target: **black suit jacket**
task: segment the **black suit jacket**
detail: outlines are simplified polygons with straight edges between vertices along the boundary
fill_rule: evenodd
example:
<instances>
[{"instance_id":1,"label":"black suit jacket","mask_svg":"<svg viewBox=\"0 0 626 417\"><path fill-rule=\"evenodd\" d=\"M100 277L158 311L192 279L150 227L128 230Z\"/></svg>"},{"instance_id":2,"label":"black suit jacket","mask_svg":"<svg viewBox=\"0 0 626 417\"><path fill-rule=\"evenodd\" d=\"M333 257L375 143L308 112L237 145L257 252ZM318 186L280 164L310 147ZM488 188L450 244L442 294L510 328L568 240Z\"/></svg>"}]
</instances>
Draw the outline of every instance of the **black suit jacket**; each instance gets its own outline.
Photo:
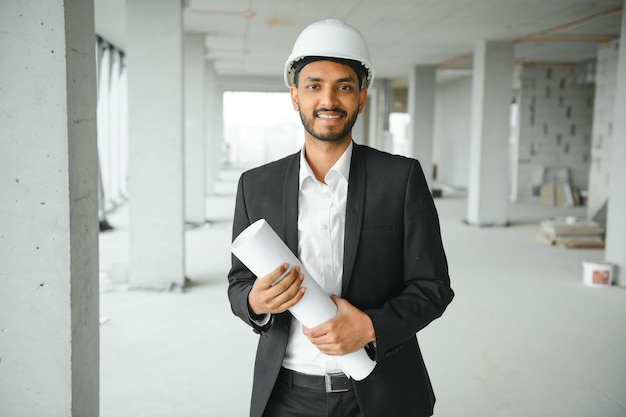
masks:
<instances>
[{"instance_id":1,"label":"black suit jacket","mask_svg":"<svg viewBox=\"0 0 626 417\"><path fill-rule=\"evenodd\" d=\"M368 147L355 144L351 161L346 212L344 262L342 297L369 315L374 327L377 343L376 368L366 379L352 382L364 417L419 417L432 415L435 399L416 337L417 332L442 314L454 295L450 287L447 263L441 239L438 216L420 165L417 160L388 154ZM290 156L244 173L239 180L233 227L233 239L249 225L263 217L296 255L298 244L297 216L298 212L298 188L300 153ZM233 312L260 334L255 366L250 417L261 417L280 369L289 335L292 316L289 312L275 315L269 325L261 328L249 319L247 297L256 277L237 259L233 256L228 293Z\"/></svg>"}]
</instances>

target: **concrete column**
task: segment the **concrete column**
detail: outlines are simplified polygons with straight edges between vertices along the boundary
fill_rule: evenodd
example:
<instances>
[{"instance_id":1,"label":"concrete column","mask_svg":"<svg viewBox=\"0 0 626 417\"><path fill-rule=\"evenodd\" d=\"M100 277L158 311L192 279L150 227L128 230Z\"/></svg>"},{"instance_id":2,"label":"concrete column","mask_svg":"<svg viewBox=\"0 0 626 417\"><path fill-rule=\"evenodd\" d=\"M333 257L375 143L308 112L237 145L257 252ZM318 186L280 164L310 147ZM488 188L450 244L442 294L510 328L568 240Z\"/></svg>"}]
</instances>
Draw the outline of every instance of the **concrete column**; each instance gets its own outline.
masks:
<instances>
[{"instance_id":1,"label":"concrete column","mask_svg":"<svg viewBox=\"0 0 626 417\"><path fill-rule=\"evenodd\" d=\"M375 80L373 86L368 91L367 118L368 123L367 128L368 132L366 145L376 148L380 147L380 141L382 133L379 127L379 98L380 84L379 80Z\"/></svg>"},{"instance_id":2,"label":"concrete column","mask_svg":"<svg viewBox=\"0 0 626 417\"><path fill-rule=\"evenodd\" d=\"M390 118L392 94L391 81L390 79L381 79L380 88L378 97L380 101L378 109L379 109L379 114L378 114L380 126L382 129L382 149L387 152L393 153L393 139L390 130Z\"/></svg>"},{"instance_id":3,"label":"concrete column","mask_svg":"<svg viewBox=\"0 0 626 417\"><path fill-rule=\"evenodd\" d=\"M368 128L369 132L367 144L372 147L391 152L393 145L389 130L389 116L391 108L391 93L392 95L391 82L389 79L378 79L374 82L374 86L368 91L369 99L368 97L369 105L368 114L369 124Z\"/></svg>"},{"instance_id":4,"label":"concrete column","mask_svg":"<svg viewBox=\"0 0 626 417\"><path fill-rule=\"evenodd\" d=\"M183 146L183 76L182 53L182 3L178 0L127 0L128 105L129 109L129 193L130 253L129 280L131 288L168 289L181 289L184 284L184 189Z\"/></svg>"},{"instance_id":5,"label":"concrete column","mask_svg":"<svg viewBox=\"0 0 626 417\"><path fill-rule=\"evenodd\" d=\"M368 88L368 95L366 104L361 114L357 119L357 123L353 129L353 138L357 144L368 145L369 143L370 132L369 130L371 114L371 109L373 98L372 94L373 90Z\"/></svg>"},{"instance_id":6,"label":"concrete column","mask_svg":"<svg viewBox=\"0 0 626 417\"><path fill-rule=\"evenodd\" d=\"M365 129L366 126L365 121L366 120L365 113L365 109L357 118L352 130L352 137L355 142L359 144L365 144L365 134L366 136Z\"/></svg>"},{"instance_id":7,"label":"concrete column","mask_svg":"<svg viewBox=\"0 0 626 417\"><path fill-rule=\"evenodd\" d=\"M215 121L215 137L212 143L212 152L210 156L212 177L212 187L215 191L215 184L219 178L219 174L222 168L224 140L224 121L223 117L224 109L224 102L223 97L224 91L220 88L218 88L214 96L215 102L214 101Z\"/></svg>"},{"instance_id":8,"label":"concrete column","mask_svg":"<svg viewBox=\"0 0 626 417\"><path fill-rule=\"evenodd\" d=\"M96 128L96 81L93 1L87 0L23 0L0 3L0 60L2 67L0 75L0 232L0 414L4 417L41 416L99 416L98 187Z\"/></svg>"},{"instance_id":9,"label":"concrete column","mask_svg":"<svg viewBox=\"0 0 626 417\"><path fill-rule=\"evenodd\" d=\"M428 183L432 186L433 172L433 143L434 121L435 98L436 84L436 66L415 66L412 70L409 79L408 104L408 110L411 122L409 129L409 140L412 147L411 151L411 155L420 161Z\"/></svg>"},{"instance_id":10,"label":"concrete column","mask_svg":"<svg viewBox=\"0 0 626 417\"><path fill-rule=\"evenodd\" d=\"M215 186L219 173L223 141L223 93L218 84L217 75L212 61L205 61L205 96L206 108L205 112L206 118L206 150L205 154L206 162L205 181L206 195L215 195Z\"/></svg>"},{"instance_id":11,"label":"concrete column","mask_svg":"<svg viewBox=\"0 0 626 417\"><path fill-rule=\"evenodd\" d=\"M473 74L471 135L470 141L470 163L467 220L469 224L481 226L502 226L507 225L509 144L510 122L510 114L514 57L514 45L510 42L481 42L475 47Z\"/></svg>"},{"instance_id":12,"label":"concrete column","mask_svg":"<svg viewBox=\"0 0 626 417\"><path fill-rule=\"evenodd\" d=\"M622 13L621 37L620 41L617 74L617 83L615 95L615 113L611 149L612 157L611 164L609 193L607 215L607 227L605 256L607 261L614 263L618 266L617 277L617 283L621 286L626 286L626 188L622 180L626 177L626 165L623 160L626 155L626 120L624 116L626 112L626 13ZM623 5L626 7L626 0Z\"/></svg>"},{"instance_id":13,"label":"concrete column","mask_svg":"<svg viewBox=\"0 0 626 417\"><path fill-rule=\"evenodd\" d=\"M206 220L205 166L206 162L205 154L206 150L205 137L205 89L204 85L205 71L204 46L204 34L190 33L184 35L184 77L185 123L185 197L186 222L194 224L203 224Z\"/></svg>"}]
</instances>

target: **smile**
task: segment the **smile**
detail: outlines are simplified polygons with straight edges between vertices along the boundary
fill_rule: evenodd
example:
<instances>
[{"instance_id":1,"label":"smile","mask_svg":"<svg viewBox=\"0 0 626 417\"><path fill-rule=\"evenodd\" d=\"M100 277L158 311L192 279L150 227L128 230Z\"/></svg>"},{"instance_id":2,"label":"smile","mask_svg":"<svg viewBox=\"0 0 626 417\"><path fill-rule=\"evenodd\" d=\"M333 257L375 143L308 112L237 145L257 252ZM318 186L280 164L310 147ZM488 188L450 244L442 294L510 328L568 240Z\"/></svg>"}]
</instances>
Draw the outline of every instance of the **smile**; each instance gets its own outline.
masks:
<instances>
[{"instance_id":1,"label":"smile","mask_svg":"<svg viewBox=\"0 0 626 417\"><path fill-rule=\"evenodd\" d=\"M342 117L342 115L338 115L324 114L320 114L316 115L320 118L325 119L338 119Z\"/></svg>"}]
</instances>

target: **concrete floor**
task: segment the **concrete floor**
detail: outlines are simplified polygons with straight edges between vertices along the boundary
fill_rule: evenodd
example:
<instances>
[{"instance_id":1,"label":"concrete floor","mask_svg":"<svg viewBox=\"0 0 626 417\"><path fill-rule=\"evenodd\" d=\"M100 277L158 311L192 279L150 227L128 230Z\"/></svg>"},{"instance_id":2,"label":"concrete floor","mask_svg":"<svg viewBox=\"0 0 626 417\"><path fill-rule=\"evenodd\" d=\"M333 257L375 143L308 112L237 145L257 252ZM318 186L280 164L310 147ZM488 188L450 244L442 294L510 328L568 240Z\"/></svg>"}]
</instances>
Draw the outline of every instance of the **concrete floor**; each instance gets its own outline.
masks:
<instances>
[{"instance_id":1,"label":"concrete floor","mask_svg":"<svg viewBox=\"0 0 626 417\"><path fill-rule=\"evenodd\" d=\"M625 417L626 413L626 289L619 287L593 288L582 285L582 261L603 259L603 250L568 250L535 242L541 220L559 215L585 215L583 208L553 209L537 206L511 206L511 228L479 228L463 225L467 201L461 196L443 196L437 203L456 297L445 314L418 335L438 400L435 409L435 417ZM224 172L217 196L208 200L207 214L212 223L186 232L187 274L192 283L183 294L127 290L128 242L127 214L124 206L108 217L116 230L101 234L101 417L201 417L247 417L257 336L231 314L226 294L232 212L238 171Z\"/></svg>"}]
</instances>

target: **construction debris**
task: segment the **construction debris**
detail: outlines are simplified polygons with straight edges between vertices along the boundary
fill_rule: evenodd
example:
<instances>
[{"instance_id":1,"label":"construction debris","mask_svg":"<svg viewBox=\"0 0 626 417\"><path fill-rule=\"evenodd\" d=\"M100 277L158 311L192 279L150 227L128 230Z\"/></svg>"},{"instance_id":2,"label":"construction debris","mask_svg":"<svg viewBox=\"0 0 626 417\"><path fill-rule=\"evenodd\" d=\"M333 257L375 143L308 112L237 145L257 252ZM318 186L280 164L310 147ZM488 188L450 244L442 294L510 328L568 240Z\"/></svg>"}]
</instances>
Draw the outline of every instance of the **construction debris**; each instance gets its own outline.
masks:
<instances>
[{"instance_id":1,"label":"construction debris","mask_svg":"<svg viewBox=\"0 0 626 417\"><path fill-rule=\"evenodd\" d=\"M581 204L581 198L579 190L574 186L568 182L553 182L542 184L540 191L541 203L545 206L549 206L566 207L577 206Z\"/></svg>"},{"instance_id":2,"label":"construction debris","mask_svg":"<svg viewBox=\"0 0 626 417\"><path fill-rule=\"evenodd\" d=\"M592 221L578 220L574 217L546 220L541 222L542 235L536 239L540 242L557 246L569 248L604 248L604 231L598 223Z\"/></svg>"}]
</instances>

